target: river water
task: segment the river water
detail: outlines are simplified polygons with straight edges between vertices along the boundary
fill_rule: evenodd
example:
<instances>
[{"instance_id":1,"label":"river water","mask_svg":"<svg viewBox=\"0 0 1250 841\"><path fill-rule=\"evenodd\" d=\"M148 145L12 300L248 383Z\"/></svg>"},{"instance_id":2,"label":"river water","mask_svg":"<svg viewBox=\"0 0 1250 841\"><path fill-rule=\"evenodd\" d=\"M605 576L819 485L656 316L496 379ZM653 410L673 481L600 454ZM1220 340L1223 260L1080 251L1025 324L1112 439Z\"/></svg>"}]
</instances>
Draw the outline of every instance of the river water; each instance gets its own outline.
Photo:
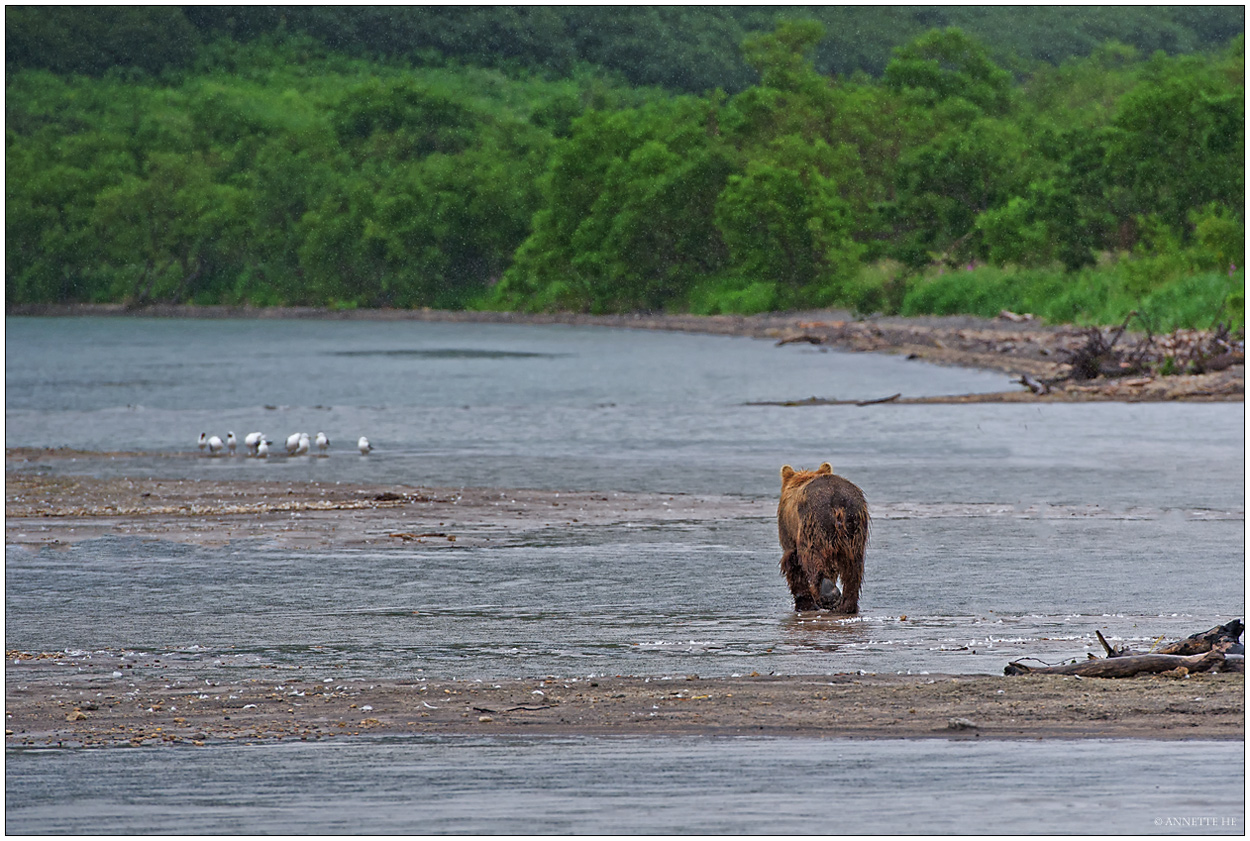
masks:
<instances>
[{"instance_id":1,"label":"river water","mask_svg":"<svg viewBox=\"0 0 1250 841\"><path fill-rule=\"evenodd\" d=\"M10 318L6 320L6 445L137 452L139 457L66 463L52 468L105 475L334 481L412 485L727 495L759 503L760 516L721 521L550 530L494 541L490 548L411 547L344 551L288 550L246 540L212 548L117 536L39 552L6 547L6 648L156 657L179 674L239 676L276 663L330 670L343 677L519 677L539 675L896 672L996 673L1019 656L1059 661L1097 645L1092 634L1149 645L1159 635L1182 636L1244 614L1244 406L1240 403L781 407L749 404L816 397L854 399L996 391L1011 387L1007 375L940 367L887 355L851 354L742 338L595 328L395 322ZM425 785L417 771L370 771L369 757L381 750L402 769L430 754L511 787L508 774L530 762L572 769L587 743L399 740L362 747L266 746L324 776L346 767L388 804L342 817L383 832L420 813L439 831L594 831L594 815L636 814L623 831L745 831L810 811L813 832L840 829L824 797L784 807L773 790L753 813L754 775L741 774L740 798L711 776L705 794L641 774L619 791L565 802L572 771L555 773L541 809L515 821L460 805L406 810L392 786ZM232 767L238 748L209 748L214 754L165 751L9 752L7 815L31 829L227 831L232 815L268 828L309 827L303 803L327 804L314 779L290 782L280 808L262 796L240 812L220 811L230 799L134 800L158 766L175 775L190 762ZM864 489L875 518L860 617L842 620L795 615L777 568L774 509L781 463L812 467L826 460ZM590 751L613 768L739 763L742 768L842 755L884 770L900 750L933 779L923 821L888 825L989 830L984 792L939 796L942 783L984 763L1020 771L1068 754L1073 745L974 756L959 743L885 744L605 740ZM293 431L327 432L333 443L329 458L193 458L200 431L224 436L261 430L278 443ZM83 821L50 822L39 781L72 774ZM1119 757L1132 787L1154 784L1153 743L1120 742L1098 754ZM1227 759L1228 745L1186 745L1197 765ZM1119 820L1055 831L1155 831ZM367 459L354 452L360 434L376 446ZM831 786L848 784L830 769L822 778Z\"/></svg>"},{"instance_id":2,"label":"river water","mask_svg":"<svg viewBox=\"0 0 1250 841\"><path fill-rule=\"evenodd\" d=\"M106 832L196 834L757 834L1148 834L1244 834L1244 791L1213 779L1244 763L1244 745L1227 742L1164 742L1095 740L1079 742L857 741L792 739L498 738L365 738L342 743L10 752L6 763L7 831L74 835Z\"/></svg>"}]
</instances>

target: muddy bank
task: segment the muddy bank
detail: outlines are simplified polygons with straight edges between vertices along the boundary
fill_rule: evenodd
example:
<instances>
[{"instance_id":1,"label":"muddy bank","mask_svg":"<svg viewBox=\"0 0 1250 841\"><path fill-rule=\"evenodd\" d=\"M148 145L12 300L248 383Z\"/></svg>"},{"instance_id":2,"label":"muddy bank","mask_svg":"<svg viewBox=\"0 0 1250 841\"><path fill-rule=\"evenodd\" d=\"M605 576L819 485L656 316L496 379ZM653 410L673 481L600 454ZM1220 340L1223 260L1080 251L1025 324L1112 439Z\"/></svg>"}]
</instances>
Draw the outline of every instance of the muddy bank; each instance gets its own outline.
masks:
<instances>
[{"instance_id":1,"label":"muddy bank","mask_svg":"<svg viewBox=\"0 0 1250 841\"><path fill-rule=\"evenodd\" d=\"M16 746L196 745L281 739L313 740L384 734L565 735L750 735L875 739L913 738L1006 739L1047 738L1244 739L1244 675L1226 674L1099 680L1059 677L1025 677L857 674L707 678L690 675L655 677L553 677L503 680L383 682L341 679L299 668L275 668L264 679L218 682L163 677L160 656L115 652L68 654L9 651L6 666L6 745Z\"/></svg>"},{"instance_id":2,"label":"muddy bank","mask_svg":"<svg viewBox=\"0 0 1250 841\"><path fill-rule=\"evenodd\" d=\"M467 323L554 324L693 332L770 339L780 343L802 342L840 350L895 353L939 364L990 369L1040 381L1055 381L1045 394L1036 394L1022 384L1019 390L983 395L955 395L892 401L902 403L1145 401L1244 401L1244 344L1237 342L1220 342L1214 334L1188 330L1155 338L1127 332L1117 340L1118 348L1153 368L1082 379L1063 379L1072 373L1072 357L1089 339L1086 329L1065 325L1053 326L1015 315L992 320L965 316L901 318L877 317L857 320L848 312L837 310L733 316L702 316L671 314L592 315L572 313L535 314L422 310L331 310L309 307L262 308L161 305L132 310L121 305L34 305L8 308L8 315L53 316L114 316L463 322ZM1160 376L1152 372L1169 356L1182 361L1181 369L1192 364L1205 372ZM808 395L797 395L786 405L812 403Z\"/></svg>"}]
</instances>

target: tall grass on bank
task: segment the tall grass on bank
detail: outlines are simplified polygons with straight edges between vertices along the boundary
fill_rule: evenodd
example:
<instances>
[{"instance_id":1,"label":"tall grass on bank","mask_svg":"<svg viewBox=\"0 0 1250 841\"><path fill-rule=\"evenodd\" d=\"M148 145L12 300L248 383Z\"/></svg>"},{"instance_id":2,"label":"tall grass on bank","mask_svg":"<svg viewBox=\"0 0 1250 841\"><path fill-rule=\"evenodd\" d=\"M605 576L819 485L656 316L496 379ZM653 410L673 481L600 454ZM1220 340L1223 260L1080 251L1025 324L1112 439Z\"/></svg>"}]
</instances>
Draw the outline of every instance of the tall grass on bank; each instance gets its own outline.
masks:
<instances>
[{"instance_id":1,"label":"tall grass on bank","mask_svg":"<svg viewBox=\"0 0 1250 841\"><path fill-rule=\"evenodd\" d=\"M1103 268L1092 268L1071 274L1053 270L982 267L952 271L910 282L898 312L904 316L966 314L992 318L1003 310L1034 314L1049 322L1091 325L1109 325L1123 322L1131 312L1137 311L1139 324L1159 333L1182 328L1207 329L1221 323L1233 330L1242 331L1245 323L1244 270L1191 274L1150 286L1128 264Z\"/></svg>"},{"instance_id":2,"label":"tall grass on bank","mask_svg":"<svg viewBox=\"0 0 1250 841\"><path fill-rule=\"evenodd\" d=\"M1235 332L1244 332L1245 316L1244 271L1163 271L1148 260L1128 261L1070 273L1060 270L986 266L934 270L922 275L912 275L900 264L889 260L863 266L855 277L801 289L778 288L777 284L737 277L716 278L696 285L688 296L684 310L699 315L733 314L746 315L775 310L832 307L850 308L856 315L879 313L890 315L970 315L992 318L1004 310L1035 315L1052 324L1109 325L1119 324L1136 311L1135 327L1163 334L1181 328L1208 329L1220 323Z\"/></svg>"}]
</instances>

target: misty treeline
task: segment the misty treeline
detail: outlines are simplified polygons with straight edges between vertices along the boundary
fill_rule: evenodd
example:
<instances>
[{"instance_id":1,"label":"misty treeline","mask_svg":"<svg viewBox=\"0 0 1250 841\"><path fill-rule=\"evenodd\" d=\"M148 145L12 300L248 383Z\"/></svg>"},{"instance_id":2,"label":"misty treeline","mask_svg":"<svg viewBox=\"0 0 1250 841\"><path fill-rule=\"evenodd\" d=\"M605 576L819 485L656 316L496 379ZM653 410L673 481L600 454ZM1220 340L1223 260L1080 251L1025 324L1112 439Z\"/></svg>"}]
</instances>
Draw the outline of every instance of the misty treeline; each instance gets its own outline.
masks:
<instances>
[{"instance_id":1,"label":"misty treeline","mask_svg":"<svg viewBox=\"0 0 1250 841\"><path fill-rule=\"evenodd\" d=\"M1241 322L1244 296L1244 36L1197 54L1148 54L1114 41L1054 66L1003 59L960 28L930 29L891 51L876 75L818 70L830 34L817 20L787 20L746 36L712 92L698 94L699 52L748 19L725 15L713 34L682 45L643 78L588 62L587 43L625 63L664 42L635 24L633 40L588 26L562 60L545 57L543 15L576 15L575 9L505 9L528 40L501 46L486 39L475 8L445 19L439 45L400 18L385 37L419 43L404 56L360 32L372 19L312 6L322 30L281 17L282 7L193 8L163 7L134 14L129 37L110 29L95 52L78 49L91 32L56 26L30 9L6 15L6 294L8 302L99 301L463 307L594 311L679 310L709 313L836 305L867 312L1034 312L1056 321L1112 322L1137 309L1152 329ZM153 46L148 65L128 59L126 38ZM34 23L45 24L43 58L30 43ZM494 67L472 66L472 48L491 54Z\"/></svg>"},{"instance_id":2,"label":"misty treeline","mask_svg":"<svg viewBox=\"0 0 1250 841\"><path fill-rule=\"evenodd\" d=\"M959 27L988 46L992 60L1015 73L1029 72L1040 62L1056 64L1067 58L1087 56L1109 38L1131 45L1146 56L1159 49L1171 54L1197 52L1228 41L1245 30L1242 6L946 6L250 6L164 6L160 7L6 6L6 61L10 70L29 67L96 76L119 66L151 73L195 66L201 49L223 36L241 42L298 35L353 57L381 58L428 66L454 62L473 66L524 69L567 77L580 63L606 69L630 85L661 86L678 92L701 93L718 88L735 94L759 79L738 48L750 33L772 30L779 19L812 19L824 25L827 34L811 51L816 69L826 75L865 72L878 77L890 59L892 49L934 28Z\"/></svg>"}]
</instances>

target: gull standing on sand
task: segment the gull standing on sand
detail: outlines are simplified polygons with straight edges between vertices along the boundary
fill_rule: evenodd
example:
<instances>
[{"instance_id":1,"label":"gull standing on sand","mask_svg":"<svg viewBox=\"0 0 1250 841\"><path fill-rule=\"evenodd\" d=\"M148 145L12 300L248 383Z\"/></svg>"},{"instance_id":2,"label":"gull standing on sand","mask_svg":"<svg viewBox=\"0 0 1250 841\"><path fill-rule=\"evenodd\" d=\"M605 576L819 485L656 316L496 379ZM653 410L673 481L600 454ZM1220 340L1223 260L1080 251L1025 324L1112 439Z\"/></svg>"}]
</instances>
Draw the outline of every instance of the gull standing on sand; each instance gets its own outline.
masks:
<instances>
[{"instance_id":1,"label":"gull standing on sand","mask_svg":"<svg viewBox=\"0 0 1250 841\"><path fill-rule=\"evenodd\" d=\"M226 445L230 455L234 456L236 452L237 442L235 435L232 431L228 431L226 442Z\"/></svg>"},{"instance_id":2,"label":"gull standing on sand","mask_svg":"<svg viewBox=\"0 0 1250 841\"><path fill-rule=\"evenodd\" d=\"M331 445L327 435L323 432L318 432L316 435L315 442L320 454L324 455L326 450Z\"/></svg>"},{"instance_id":3,"label":"gull standing on sand","mask_svg":"<svg viewBox=\"0 0 1250 841\"><path fill-rule=\"evenodd\" d=\"M295 455L306 455L309 453L310 445L310 439L308 433L300 433Z\"/></svg>"},{"instance_id":4,"label":"gull standing on sand","mask_svg":"<svg viewBox=\"0 0 1250 841\"><path fill-rule=\"evenodd\" d=\"M269 442L262 437L256 445L256 457L264 459L268 457L269 453Z\"/></svg>"},{"instance_id":5,"label":"gull standing on sand","mask_svg":"<svg viewBox=\"0 0 1250 841\"><path fill-rule=\"evenodd\" d=\"M206 448L208 443L208 439L206 433L201 432L198 442L198 448L203 452Z\"/></svg>"},{"instance_id":6,"label":"gull standing on sand","mask_svg":"<svg viewBox=\"0 0 1250 841\"><path fill-rule=\"evenodd\" d=\"M221 451L224 447L222 440L218 436L214 435L209 438L207 443L208 449L210 455L215 455Z\"/></svg>"},{"instance_id":7,"label":"gull standing on sand","mask_svg":"<svg viewBox=\"0 0 1250 841\"><path fill-rule=\"evenodd\" d=\"M288 436L285 443L285 448L289 455L294 455L299 446L300 437L301 433L296 432Z\"/></svg>"},{"instance_id":8,"label":"gull standing on sand","mask_svg":"<svg viewBox=\"0 0 1250 841\"><path fill-rule=\"evenodd\" d=\"M367 455L373 448L366 436L361 436L357 443L358 448L362 456Z\"/></svg>"},{"instance_id":9,"label":"gull standing on sand","mask_svg":"<svg viewBox=\"0 0 1250 841\"><path fill-rule=\"evenodd\" d=\"M260 432L253 432L246 435L244 439L244 443L249 453L253 456L257 456L259 445L264 438L264 433Z\"/></svg>"}]
</instances>

